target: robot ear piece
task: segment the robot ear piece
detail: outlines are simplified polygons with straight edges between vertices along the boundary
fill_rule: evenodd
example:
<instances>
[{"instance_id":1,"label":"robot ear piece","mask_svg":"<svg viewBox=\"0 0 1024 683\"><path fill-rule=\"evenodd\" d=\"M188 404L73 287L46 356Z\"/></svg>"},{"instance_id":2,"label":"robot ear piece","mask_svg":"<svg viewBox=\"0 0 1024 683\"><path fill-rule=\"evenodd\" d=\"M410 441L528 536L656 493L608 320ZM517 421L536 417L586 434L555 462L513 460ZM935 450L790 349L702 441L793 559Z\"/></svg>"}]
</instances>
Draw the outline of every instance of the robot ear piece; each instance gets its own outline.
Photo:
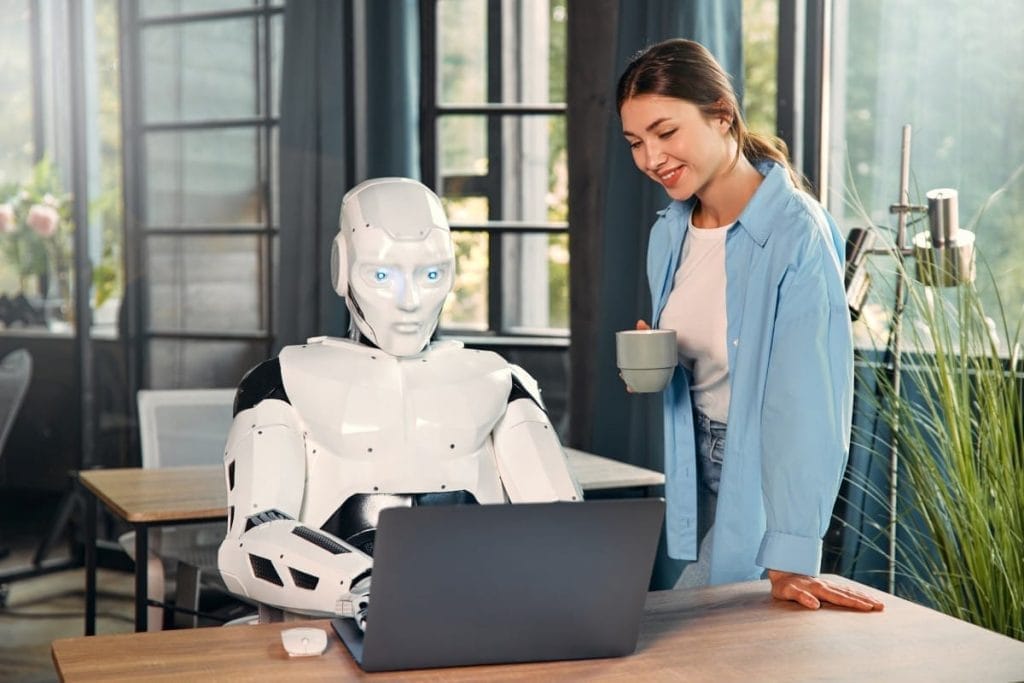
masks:
<instances>
[{"instance_id":1,"label":"robot ear piece","mask_svg":"<svg viewBox=\"0 0 1024 683\"><path fill-rule=\"evenodd\" d=\"M348 261L346 243L340 230L332 242L331 257L331 277L333 286L338 295L342 297L347 297L348 270Z\"/></svg>"}]
</instances>

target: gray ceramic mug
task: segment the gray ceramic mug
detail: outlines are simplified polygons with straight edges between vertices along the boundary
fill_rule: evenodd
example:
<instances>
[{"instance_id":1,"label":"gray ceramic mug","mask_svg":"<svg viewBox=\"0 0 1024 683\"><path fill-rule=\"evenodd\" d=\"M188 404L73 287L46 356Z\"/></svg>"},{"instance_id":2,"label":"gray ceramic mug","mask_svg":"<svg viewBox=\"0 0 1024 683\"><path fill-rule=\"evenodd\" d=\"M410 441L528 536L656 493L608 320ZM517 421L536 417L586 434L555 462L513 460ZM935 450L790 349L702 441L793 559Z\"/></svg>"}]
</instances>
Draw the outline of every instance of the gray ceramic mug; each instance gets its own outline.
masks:
<instances>
[{"instance_id":1,"label":"gray ceramic mug","mask_svg":"<svg viewBox=\"0 0 1024 683\"><path fill-rule=\"evenodd\" d=\"M661 392L669 383L678 360L678 350L675 331L668 329L647 329L645 330L626 330L616 332L616 351L617 365L623 378L630 390L638 393Z\"/></svg>"}]
</instances>

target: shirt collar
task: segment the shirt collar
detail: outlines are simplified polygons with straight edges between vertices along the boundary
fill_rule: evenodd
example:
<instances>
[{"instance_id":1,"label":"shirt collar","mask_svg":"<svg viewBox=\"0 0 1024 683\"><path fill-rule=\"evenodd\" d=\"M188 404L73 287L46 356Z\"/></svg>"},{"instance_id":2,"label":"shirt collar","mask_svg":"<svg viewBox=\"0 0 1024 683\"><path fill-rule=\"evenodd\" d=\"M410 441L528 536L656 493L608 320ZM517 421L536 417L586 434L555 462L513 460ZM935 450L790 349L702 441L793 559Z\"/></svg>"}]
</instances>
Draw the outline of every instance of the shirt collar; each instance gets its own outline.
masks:
<instances>
[{"instance_id":1,"label":"shirt collar","mask_svg":"<svg viewBox=\"0 0 1024 683\"><path fill-rule=\"evenodd\" d=\"M763 247L771 232L773 216L777 216L782 207L789 201L795 190L787 170L776 161L768 159L754 161L755 167L764 179L737 220L737 224L748 233L757 244ZM687 222L697 198L692 197L685 201L674 201L666 207L658 211L658 215L663 217L668 215Z\"/></svg>"},{"instance_id":2,"label":"shirt collar","mask_svg":"<svg viewBox=\"0 0 1024 683\"><path fill-rule=\"evenodd\" d=\"M764 178L738 219L738 223L758 245L763 247L771 232L773 220L793 196L795 189L785 168L774 160L757 160L754 165Z\"/></svg>"}]
</instances>

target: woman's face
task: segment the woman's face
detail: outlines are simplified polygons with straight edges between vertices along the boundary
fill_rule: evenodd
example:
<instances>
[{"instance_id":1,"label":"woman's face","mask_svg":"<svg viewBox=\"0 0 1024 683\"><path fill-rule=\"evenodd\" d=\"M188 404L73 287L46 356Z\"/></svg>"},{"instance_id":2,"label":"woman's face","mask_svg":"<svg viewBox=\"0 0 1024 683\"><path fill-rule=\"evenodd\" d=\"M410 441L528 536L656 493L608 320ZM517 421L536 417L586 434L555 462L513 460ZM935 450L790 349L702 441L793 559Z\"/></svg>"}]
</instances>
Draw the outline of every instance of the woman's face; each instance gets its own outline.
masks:
<instances>
[{"instance_id":1,"label":"woman's face","mask_svg":"<svg viewBox=\"0 0 1024 683\"><path fill-rule=\"evenodd\" d=\"M639 169L664 187L670 197L677 200L685 200L696 194L698 198L713 180L728 168L733 158L734 146L728 131L731 122L724 119L709 119L691 102L675 98L656 95L639 95L625 101L620 110L623 133L630 147L634 161Z\"/></svg>"}]
</instances>

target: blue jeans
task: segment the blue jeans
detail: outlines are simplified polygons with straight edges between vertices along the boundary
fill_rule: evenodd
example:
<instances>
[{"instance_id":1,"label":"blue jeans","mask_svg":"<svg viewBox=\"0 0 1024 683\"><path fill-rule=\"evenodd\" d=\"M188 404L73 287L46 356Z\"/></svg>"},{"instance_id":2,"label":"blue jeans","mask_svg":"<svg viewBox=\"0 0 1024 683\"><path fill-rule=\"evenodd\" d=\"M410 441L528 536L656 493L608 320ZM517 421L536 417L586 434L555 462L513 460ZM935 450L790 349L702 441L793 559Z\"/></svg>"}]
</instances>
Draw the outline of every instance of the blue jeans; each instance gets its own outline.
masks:
<instances>
[{"instance_id":1,"label":"blue jeans","mask_svg":"<svg viewBox=\"0 0 1024 683\"><path fill-rule=\"evenodd\" d=\"M675 586L677 588L689 588L708 585L710 572L710 557L713 540L713 529L726 437L726 424L712 420L701 412L695 411L694 419L697 462L700 484L698 488L698 535L699 543L697 559L686 565Z\"/></svg>"},{"instance_id":2,"label":"blue jeans","mask_svg":"<svg viewBox=\"0 0 1024 683\"><path fill-rule=\"evenodd\" d=\"M696 444L698 461L698 470L703 486L716 497L719 489L727 428L725 423L715 421L698 411L695 415Z\"/></svg>"}]
</instances>

